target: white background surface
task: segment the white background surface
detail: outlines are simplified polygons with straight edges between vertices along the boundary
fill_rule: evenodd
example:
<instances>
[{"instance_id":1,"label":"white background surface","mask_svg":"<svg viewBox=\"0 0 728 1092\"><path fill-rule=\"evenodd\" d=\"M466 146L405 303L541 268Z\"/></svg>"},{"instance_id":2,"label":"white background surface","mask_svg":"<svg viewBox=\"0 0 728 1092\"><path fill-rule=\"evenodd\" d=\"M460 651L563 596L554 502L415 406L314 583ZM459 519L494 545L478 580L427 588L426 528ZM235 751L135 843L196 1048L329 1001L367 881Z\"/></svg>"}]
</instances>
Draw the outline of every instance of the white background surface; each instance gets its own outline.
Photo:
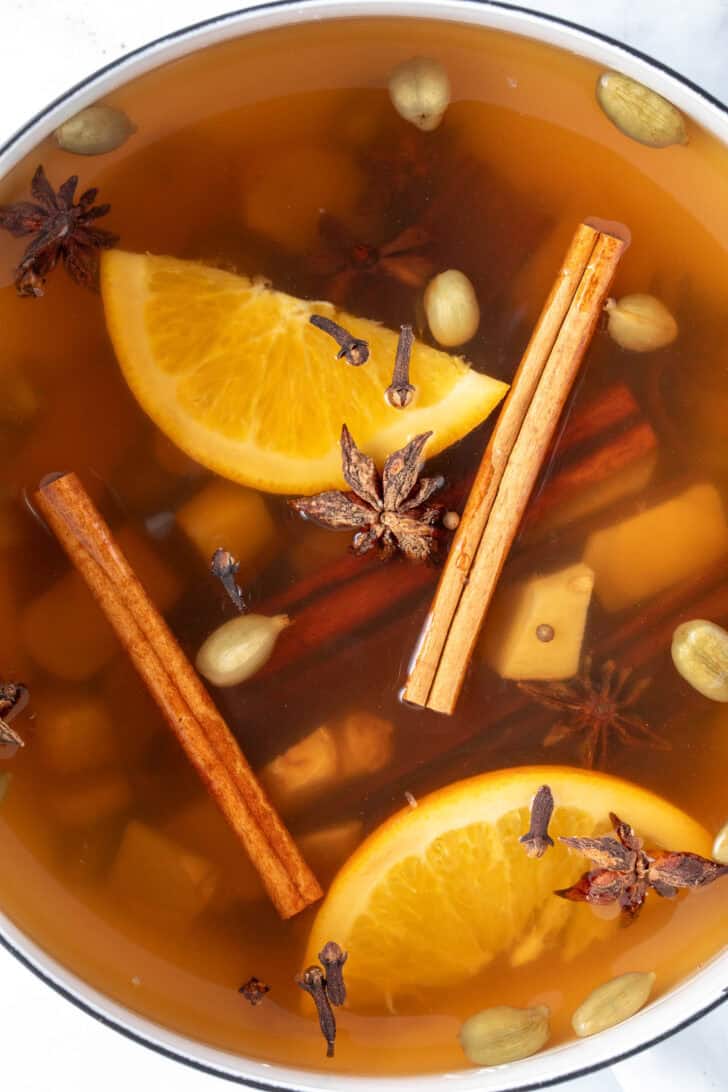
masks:
<instances>
[{"instance_id":1,"label":"white background surface","mask_svg":"<svg viewBox=\"0 0 728 1092\"><path fill-rule=\"evenodd\" d=\"M244 5L203 0L0 0L0 143L52 99L91 72L129 50L174 29ZM192 1071L123 1039L58 997L0 949L0 1083L10 1092L128 1092L133 1089L185 1092L224 1092L227 1082ZM563 17L601 31L651 54L728 103L728 0L523 0L523 5ZM561 1086L570 1092L728 1092L728 1004L686 1032L608 1071Z\"/></svg>"}]
</instances>

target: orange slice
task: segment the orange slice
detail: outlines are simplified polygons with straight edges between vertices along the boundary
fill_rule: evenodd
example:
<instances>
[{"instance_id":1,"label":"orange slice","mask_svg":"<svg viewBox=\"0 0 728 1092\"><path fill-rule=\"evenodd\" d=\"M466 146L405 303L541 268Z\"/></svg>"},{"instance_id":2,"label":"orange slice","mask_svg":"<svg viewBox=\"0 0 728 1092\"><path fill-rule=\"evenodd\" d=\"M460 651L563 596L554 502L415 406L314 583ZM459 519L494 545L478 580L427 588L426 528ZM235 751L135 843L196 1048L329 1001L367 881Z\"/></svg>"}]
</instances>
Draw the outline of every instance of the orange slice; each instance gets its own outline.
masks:
<instances>
[{"instance_id":1,"label":"orange slice","mask_svg":"<svg viewBox=\"0 0 728 1092\"><path fill-rule=\"evenodd\" d=\"M485 774L452 785L434 793L391 818L362 843L337 876L314 922L306 960L313 963L326 940L333 939L350 952L346 968L351 1003L374 1002L422 987L457 984L473 977L499 955L518 964L537 957L546 946L562 939L569 956L605 926L590 907L562 900L552 893L573 883L591 864L557 842L558 834L593 836L610 831L609 812L614 811L651 844L710 856L711 842L708 832L683 812L655 794L616 777L564 767L525 767ZM530 800L544 782L552 788L556 806L549 831L557 844L540 859L528 858L518 839L528 828Z\"/></svg>"},{"instance_id":2,"label":"orange slice","mask_svg":"<svg viewBox=\"0 0 728 1092\"><path fill-rule=\"evenodd\" d=\"M413 405L404 412L388 406L383 395L391 379L397 335L374 322L338 312L330 304L308 302L270 289L260 282L188 261L112 250L102 256L101 283L108 328L124 377L144 410L173 442L202 464L228 478L275 493L310 493L343 485L339 439L344 420L359 446L380 462L418 433L433 430L426 454L430 457L458 440L485 419L506 393L506 385L470 368L465 361L418 342L412 356L411 381L418 390ZM372 356L364 367L354 368L336 360L336 343L307 322L313 312L330 316L358 337L368 340Z\"/></svg>"}]
</instances>

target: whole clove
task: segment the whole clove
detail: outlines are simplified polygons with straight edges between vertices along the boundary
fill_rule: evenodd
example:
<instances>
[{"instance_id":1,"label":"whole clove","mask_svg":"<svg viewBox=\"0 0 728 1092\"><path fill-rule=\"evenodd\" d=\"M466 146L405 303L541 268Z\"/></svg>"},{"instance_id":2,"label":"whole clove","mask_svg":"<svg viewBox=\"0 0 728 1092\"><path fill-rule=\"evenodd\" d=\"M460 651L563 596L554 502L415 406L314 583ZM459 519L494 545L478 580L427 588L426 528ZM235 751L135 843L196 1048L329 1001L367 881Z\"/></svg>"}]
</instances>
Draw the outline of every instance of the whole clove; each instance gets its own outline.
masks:
<instances>
[{"instance_id":1,"label":"whole clove","mask_svg":"<svg viewBox=\"0 0 728 1092\"><path fill-rule=\"evenodd\" d=\"M0 745L10 745L18 747L24 746L24 742L21 736L10 726L10 722L24 710L29 700L29 691L23 684L8 682L0 685Z\"/></svg>"},{"instance_id":2,"label":"whole clove","mask_svg":"<svg viewBox=\"0 0 728 1092\"><path fill-rule=\"evenodd\" d=\"M411 404L415 391L414 387L409 383L409 371L411 354L414 341L414 333L411 325L405 324L400 327L400 333L397 347L392 380L385 393L385 397L389 405L394 408L403 409Z\"/></svg>"},{"instance_id":3,"label":"whole clove","mask_svg":"<svg viewBox=\"0 0 728 1092\"><path fill-rule=\"evenodd\" d=\"M348 957L348 952L344 951L335 941L328 941L317 957L324 969L326 977L326 994L333 1005L340 1006L344 1004L346 999L346 987L343 975L343 967Z\"/></svg>"},{"instance_id":4,"label":"whole clove","mask_svg":"<svg viewBox=\"0 0 728 1092\"><path fill-rule=\"evenodd\" d=\"M311 324L329 335L340 347L336 359L345 359L348 364L358 367L366 363L369 357L369 349L368 344L365 340L357 338L331 319L325 316L314 314L308 319Z\"/></svg>"},{"instance_id":5,"label":"whole clove","mask_svg":"<svg viewBox=\"0 0 728 1092\"><path fill-rule=\"evenodd\" d=\"M317 965L311 965L301 975L297 975L295 980L300 988L311 995L316 1006L321 1031L327 1044L327 1057L334 1057L336 1030L336 1022L326 989L326 978L322 969Z\"/></svg>"},{"instance_id":6,"label":"whole clove","mask_svg":"<svg viewBox=\"0 0 728 1092\"><path fill-rule=\"evenodd\" d=\"M554 799L549 785L544 785L539 788L532 802L529 831L518 840L523 844L528 857L541 858L548 848L554 845L553 839L548 835L548 828L554 808Z\"/></svg>"},{"instance_id":7,"label":"whole clove","mask_svg":"<svg viewBox=\"0 0 728 1092\"><path fill-rule=\"evenodd\" d=\"M238 991L251 1005L255 1007L261 1004L264 999L266 994L270 991L270 986L255 976L251 976L239 989Z\"/></svg>"},{"instance_id":8,"label":"whole clove","mask_svg":"<svg viewBox=\"0 0 728 1092\"><path fill-rule=\"evenodd\" d=\"M218 547L213 553L210 565L211 574L219 579L229 598L239 612L244 613L247 608L242 591L235 578L240 567L239 563L231 553L222 547Z\"/></svg>"}]
</instances>

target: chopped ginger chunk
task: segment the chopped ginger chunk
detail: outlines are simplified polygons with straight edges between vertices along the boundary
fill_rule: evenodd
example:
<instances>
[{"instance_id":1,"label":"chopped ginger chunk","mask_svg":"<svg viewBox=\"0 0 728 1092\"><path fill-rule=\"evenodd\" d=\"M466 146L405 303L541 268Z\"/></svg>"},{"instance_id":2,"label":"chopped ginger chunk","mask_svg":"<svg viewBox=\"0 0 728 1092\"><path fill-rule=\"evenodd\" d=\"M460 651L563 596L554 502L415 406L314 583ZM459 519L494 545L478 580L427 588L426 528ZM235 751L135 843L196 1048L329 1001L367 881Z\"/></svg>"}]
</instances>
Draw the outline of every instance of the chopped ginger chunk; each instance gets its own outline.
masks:
<instances>
[{"instance_id":1,"label":"chopped ginger chunk","mask_svg":"<svg viewBox=\"0 0 728 1092\"><path fill-rule=\"evenodd\" d=\"M647 599L699 571L728 552L728 525L719 493L712 484L701 483L692 486L668 500L592 534L587 541L583 560L595 572L595 594L606 611L619 611Z\"/></svg>"},{"instance_id":2,"label":"chopped ginger chunk","mask_svg":"<svg viewBox=\"0 0 728 1092\"><path fill-rule=\"evenodd\" d=\"M546 575L537 575L526 581L503 587L496 596L488 616L481 643L484 658L501 677L511 679L565 679L574 676L578 669L587 615L592 593L594 574L588 566L580 563Z\"/></svg>"}]
</instances>

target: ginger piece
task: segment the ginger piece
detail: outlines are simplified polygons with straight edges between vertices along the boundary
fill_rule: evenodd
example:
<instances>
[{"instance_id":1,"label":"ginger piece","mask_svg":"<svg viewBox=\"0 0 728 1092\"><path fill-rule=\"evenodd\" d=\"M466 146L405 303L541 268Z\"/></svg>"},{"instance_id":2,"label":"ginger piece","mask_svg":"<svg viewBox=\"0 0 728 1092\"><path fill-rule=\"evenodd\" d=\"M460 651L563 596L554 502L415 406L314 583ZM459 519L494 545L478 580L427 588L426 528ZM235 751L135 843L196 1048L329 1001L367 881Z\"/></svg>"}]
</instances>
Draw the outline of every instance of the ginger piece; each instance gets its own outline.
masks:
<instances>
[{"instance_id":1,"label":"ginger piece","mask_svg":"<svg viewBox=\"0 0 728 1092\"><path fill-rule=\"evenodd\" d=\"M658 462L658 452L653 450L607 478L575 491L534 523L533 527L527 529L522 541L532 542L544 537L547 532L585 518L623 499L642 492L650 484Z\"/></svg>"},{"instance_id":2,"label":"ginger piece","mask_svg":"<svg viewBox=\"0 0 728 1092\"><path fill-rule=\"evenodd\" d=\"M370 713L357 711L329 724L324 724L267 764L260 772L259 776L277 808L285 815L314 799L322 792L355 778L382 768L390 760L393 749L393 727L391 722Z\"/></svg>"},{"instance_id":3,"label":"ginger piece","mask_svg":"<svg viewBox=\"0 0 728 1092\"><path fill-rule=\"evenodd\" d=\"M152 917L160 924L176 926L187 926L206 909L215 894L219 878L217 869L208 859L192 851L150 826L137 820L131 820L126 828L109 876L109 884L113 895L145 918Z\"/></svg>"},{"instance_id":4,"label":"ginger piece","mask_svg":"<svg viewBox=\"0 0 728 1092\"><path fill-rule=\"evenodd\" d=\"M103 773L94 772L89 779L74 783L65 783L62 791L56 791L50 794L48 801L49 810L60 825L71 828L94 827L116 818L129 809L132 801L132 793L127 779L119 771L108 771Z\"/></svg>"},{"instance_id":5,"label":"ginger piece","mask_svg":"<svg viewBox=\"0 0 728 1092\"><path fill-rule=\"evenodd\" d=\"M217 909L225 910L238 901L246 902L263 900L266 896L262 883L255 868L217 806L210 796L206 794L197 797L171 816L162 829L164 835L214 864L218 872L219 879L212 903Z\"/></svg>"},{"instance_id":6,"label":"ginger piece","mask_svg":"<svg viewBox=\"0 0 728 1092\"><path fill-rule=\"evenodd\" d=\"M393 749L393 726L391 722L368 712L358 711L347 715L334 729L338 753L338 774L341 779L352 778L377 771L385 766L391 758Z\"/></svg>"},{"instance_id":7,"label":"ginger piece","mask_svg":"<svg viewBox=\"0 0 728 1092\"><path fill-rule=\"evenodd\" d=\"M108 707L101 699L81 691L38 693L33 689L33 710L36 715L34 725L34 746L44 766L62 776L69 776L103 768L119 761L121 748Z\"/></svg>"},{"instance_id":8,"label":"ginger piece","mask_svg":"<svg viewBox=\"0 0 728 1092\"><path fill-rule=\"evenodd\" d=\"M84 681L97 673L114 655L119 647L116 637L81 576L74 570L70 570L52 586L29 604L21 616L20 631L24 647L34 661L51 674L69 681ZM163 612L170 609L182 591L177 575L161 560L152 547L132 526L120 529L117 537L119 544L156 605Z\"/></svg>"},{"instance_id":9,"label":"ginger piece","mask_svg":"<svg viewBox=\"0 0 728 1092\"><path fill-rule=\"evenodd\" d=\"M587 540L583 560L595 572L595 593L602 606L609 612L620 611L650 597L698 572L728 552L728 527L720 495L715 487L708 483L698 483L665 501L609 527L593 532Z\"/></svg>"},{"instance_id":10,"label":"ginger piece","mask_svg":"<svg viewBox=\"0 0 728 1092\"><path fill-rule=\"evenodd\" d=\"M488 615L480 645L483 658L503 679L566 679L576 674L581 656L581 651L594 580L594 573L587 565L580 563L546 575L537 575L528 580L499 589Z\"/></svg>"},{"instance_id":11,"label":"ginger piece","mask_svg":"<svg viewBox=\"0 0 728 1092\"><path fill-rule=\"evenodd\" d=\"M325 884L329 883L340 867L354 851L363 838L363 823L359 820L350 820L306 833L296 838L297 843L305 859L320 880Z\"/></svg>"},{"instance_id":12,"label":"ginger piece","mask_svg":"<svg viewBox=\"0 0 728 1092\"><path fill-rule=\"evenodd\" d=\"M197 798L171 817L162 830L164 834L198 854L215 863L220 873L220 883L215 898L215 906L228 905L235 900L246 902L262 900L266 895L258 874L211 798L205 796ZM305 859L322 882L327 883L360 842L363 834L363 823L356 819L341 822L307 832L295 838Z\"/></svg>"},{"instance_id":13,"label":"ginger piece","mask_svg":"<svg viewBox=\"0 0 728 1092\"><path fill-rule=\"evenodd\" d=\"M177 522L208 566L216 549L221 547L233 554L240 566L238 579L243 585L256 577L272 559L277 536L274 522L263 497L257 492L234 483L218 479L208 483L179 509L176 515Z\"/></svg>"},{"instance_id":14,"label":"ginger piece","mask_svg":"<svg viewBox=\"0 0 728 1092\"><path fill-rule=\"evenodd\" d=\"M163 832L192 850L206 857L218 867L220 879L212 904L220 910L226 910L237 902L249 903L265 900L266 894L258 873L227 826L213 802L207 798L200 798L173 816L165 826ZM300 835L295 839L303 856L322 884L327 885L361 840L363 835L363 823L359 820L348 820Z\"/></svg>"},{"instance_id":15,"label":"ginger piece","mask_svg":"<svg viewBox=\"0 0 728 1092\"><path fill-rule=\"evenodd\" d=\"M322 725L264 766L259 773L260 779L278 810L284 815L316 797L321 790L333 784L338 775L338 746L331 727Z\"/></svg>"}]
</instances>

